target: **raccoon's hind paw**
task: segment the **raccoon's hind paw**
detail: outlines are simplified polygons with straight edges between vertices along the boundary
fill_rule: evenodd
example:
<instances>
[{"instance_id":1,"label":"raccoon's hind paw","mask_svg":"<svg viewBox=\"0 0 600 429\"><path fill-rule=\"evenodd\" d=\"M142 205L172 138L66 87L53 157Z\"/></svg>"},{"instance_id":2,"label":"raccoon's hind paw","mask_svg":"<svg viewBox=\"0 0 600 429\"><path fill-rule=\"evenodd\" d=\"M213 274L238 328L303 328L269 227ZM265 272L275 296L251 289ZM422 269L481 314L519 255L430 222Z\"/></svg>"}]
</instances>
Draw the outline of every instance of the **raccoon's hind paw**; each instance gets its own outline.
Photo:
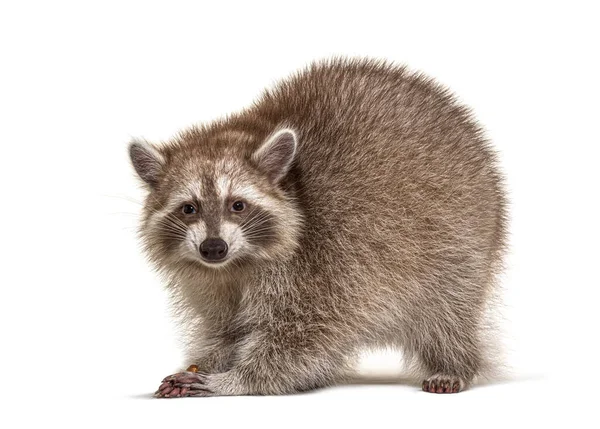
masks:
<instances>
[{"instance_id":1,"label":"raccoon's hind paw","mask_svg":"<svg viewBox=\"0 0 600 429\"><path fill-rule=\"evenodd\" d=\"M426 392L435 393L457 393L465 389L466 384L460 377L440 374L436 374L423 381L422 386L422 390Z\"/></svg>"},{"instance_id":2,"label":"raccoon's hind paw","mask_svg":"<svg viewBox=\"0 0 600 429\"><path fill-rule=\"evenodd\" d=\"M212 396L213 392L206 386L206 374L195 372L187 371L167 376L153 396L160 398L189 397L196 396Z\"/></svg>"}]
</instances>

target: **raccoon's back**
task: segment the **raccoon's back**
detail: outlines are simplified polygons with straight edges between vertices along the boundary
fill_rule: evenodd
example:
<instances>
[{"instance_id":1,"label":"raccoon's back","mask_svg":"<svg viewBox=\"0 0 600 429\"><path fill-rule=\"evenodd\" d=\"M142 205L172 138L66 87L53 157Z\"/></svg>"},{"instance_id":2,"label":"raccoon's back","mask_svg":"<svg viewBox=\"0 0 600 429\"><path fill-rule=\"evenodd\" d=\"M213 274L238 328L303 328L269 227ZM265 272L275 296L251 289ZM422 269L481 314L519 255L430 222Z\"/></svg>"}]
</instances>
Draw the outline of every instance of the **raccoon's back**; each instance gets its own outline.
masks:
<instances>
[{"instance_id":1,"label":"raccoon's back","mask_svg":"<svg viewBox=\"0 0 600 429\"><path fill-rule=\"evenodd\" d=\"M381 284L386 276L401 272L405 279L431 279L441 275L465 276L470 272L491 278L499 268L506 241L505 200L502 179L497 167L496 157L470 113L447 90L426 77L383 62L356 60L337 60L317 64L281 83L255 104L254 113L266 124L292 127L297 131L299 140L295 166L284 186L297 188L298 201L305 218L306 229L302 245L306 265L323 266L323 261L330 261L348 274L370 276ZM480 278L472 282L486 283Z\"/></svg>"},{"instance_id":2,"label":"raccoon's back","mask_svg":"<svg viewBox=\"0 0 600 429\"><path fill-rule=\"evenodd\" d=\"M501 178L497 170L495 156L468 110L459 104L447 90L424 76L411 73L403 68L376 61L350 61L339 60L315 64L268 92L257 106L257 111L271 122L286 124L298 130L299 144L296 176L308 215L336 225L352 220L352 227L360 225L381 228L382 232L391 228L396 230L399 223L424 222L424 227L431 229L441 222L465 224L472 221L475 230L480 219L489 219L486 228L493 228L504 209Z\"/></svg>"}]
</instances>

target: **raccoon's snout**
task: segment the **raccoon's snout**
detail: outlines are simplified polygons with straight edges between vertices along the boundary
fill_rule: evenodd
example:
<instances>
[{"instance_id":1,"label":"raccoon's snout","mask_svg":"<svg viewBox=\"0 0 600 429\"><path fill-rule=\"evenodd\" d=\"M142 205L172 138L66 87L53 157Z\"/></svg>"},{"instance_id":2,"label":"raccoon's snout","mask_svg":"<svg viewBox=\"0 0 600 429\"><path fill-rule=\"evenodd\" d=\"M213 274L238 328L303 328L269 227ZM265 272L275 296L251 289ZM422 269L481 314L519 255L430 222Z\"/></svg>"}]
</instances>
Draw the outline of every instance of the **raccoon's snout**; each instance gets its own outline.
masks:
<instances>
[{"instance_id":1,"label":"raccoon's snout","mask_svg":"<svg viewBox=\"0 0 600 429\"><path fill-rule=\"evenodd\" d=\"M226 242L221 239L217 239L212 238L204 240L201 244L199 248L201 256L205 260L210 262L214 262L223 260L226 256L228 251L228 246Z\"/></svg>"}]
</instances>

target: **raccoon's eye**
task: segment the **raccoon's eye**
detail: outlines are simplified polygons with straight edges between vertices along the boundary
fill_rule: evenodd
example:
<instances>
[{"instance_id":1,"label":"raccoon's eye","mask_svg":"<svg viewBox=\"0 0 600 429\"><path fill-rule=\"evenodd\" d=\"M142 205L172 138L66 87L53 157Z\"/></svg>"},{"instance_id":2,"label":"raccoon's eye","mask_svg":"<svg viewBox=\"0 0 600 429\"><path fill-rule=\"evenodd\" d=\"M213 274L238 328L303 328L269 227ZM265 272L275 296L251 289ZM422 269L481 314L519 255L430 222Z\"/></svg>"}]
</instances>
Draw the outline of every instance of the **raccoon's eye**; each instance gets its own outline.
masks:
<instances>
[{"instance_id":1,"label":"raccoon's eye","mask_svg":"<svg viewBox=\"0 0 600 429\"><path fill-rule=\"evenodd\" d=\"M197 211L195 207L193 205L189 204L185 204L182 208L182 212L185 214L195 214Z\"/></svg>"},{"instance_id":2,"label":"raccoon's eye","mask_svg":"<svg viewBox=\"0 0 600 429\"><path fill-rule=\"evenodd\" d=\"M240 201L235 201L231 206L231 211L236 212L241 212L245 210L246 206L244 202Z\"/></svg>"}]
</instances>

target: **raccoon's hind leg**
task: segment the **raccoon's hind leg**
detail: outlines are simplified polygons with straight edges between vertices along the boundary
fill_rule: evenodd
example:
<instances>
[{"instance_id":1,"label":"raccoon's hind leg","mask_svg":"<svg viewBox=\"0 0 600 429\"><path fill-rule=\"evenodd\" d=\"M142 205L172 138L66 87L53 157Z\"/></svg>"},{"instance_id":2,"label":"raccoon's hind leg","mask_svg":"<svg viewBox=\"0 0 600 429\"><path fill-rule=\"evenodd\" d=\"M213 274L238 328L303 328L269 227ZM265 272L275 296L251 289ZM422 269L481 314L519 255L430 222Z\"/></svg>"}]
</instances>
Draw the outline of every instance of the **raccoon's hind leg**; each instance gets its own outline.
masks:
<instances>
[{"instance_id":1,"label":"raccoon's hind leg","mask_svg":"<svg viewBox=\"0 0 600 429\"><path fill-rule=\"evenodd\" d=\"M412 350L417 356L423 369L429 376L422 382L422 390L433 393L456 393L465 389L471 382L482 366L481 347L478 340L477 323L472 317L444 312L433 311L415 327L416 333L412 339Z\"/></svg>"}]
</instances>

